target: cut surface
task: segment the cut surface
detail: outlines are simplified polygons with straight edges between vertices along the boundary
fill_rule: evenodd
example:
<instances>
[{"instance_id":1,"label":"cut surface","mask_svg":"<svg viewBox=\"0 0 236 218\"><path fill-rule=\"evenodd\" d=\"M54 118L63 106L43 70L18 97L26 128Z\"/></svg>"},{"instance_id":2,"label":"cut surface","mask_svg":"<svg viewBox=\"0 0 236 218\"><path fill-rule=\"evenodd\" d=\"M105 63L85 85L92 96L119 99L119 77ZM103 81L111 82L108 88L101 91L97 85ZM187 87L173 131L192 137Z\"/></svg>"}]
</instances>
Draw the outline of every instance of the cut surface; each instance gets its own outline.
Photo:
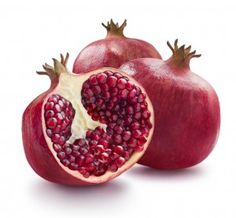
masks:
<instances>
[{"instance_id":1,"label":"cut surface","mask_svg":"<svg viewBox=\"0 0 236 218\"><path fill-rule=\"evenodd\" d=\"M132 158L138 159L144 151L151 136L153 131L152 125L153 119L153 112L147 96L139 85L129 78L111 68L110 70L101 70L79 76L71 74L61 74L58 86L55 89L47 98L44 104L43 116L45 121L45 134L48 138L50 148L58 162L72 175L81 175L85 178L101 176L114 173L126 165L130 165Z\"/></svg>"}]
</instances>

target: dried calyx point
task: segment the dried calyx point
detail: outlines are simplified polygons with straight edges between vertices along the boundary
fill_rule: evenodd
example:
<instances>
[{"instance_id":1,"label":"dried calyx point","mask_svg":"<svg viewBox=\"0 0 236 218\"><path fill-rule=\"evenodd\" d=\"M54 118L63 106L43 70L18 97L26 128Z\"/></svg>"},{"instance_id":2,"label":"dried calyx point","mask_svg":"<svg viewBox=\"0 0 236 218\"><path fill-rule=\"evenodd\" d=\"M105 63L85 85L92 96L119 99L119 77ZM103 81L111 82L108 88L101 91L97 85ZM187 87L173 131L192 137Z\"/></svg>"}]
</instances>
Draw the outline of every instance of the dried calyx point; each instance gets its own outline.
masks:
<instances>
[{"instance_id":1,"label":"dried calyx point","mask_svg":"<svg viewBox=\"0 0 236 218\"><path fill-rule=\"evenodd\" d=\"M114 23L114 22L111 18L110 22L108 21L106 26L103 22L102 25L102 26L106 28L107 32L107 36L122 36L124 37L123 31L127 24L127 20L125 19L123 23L122 24L122 25L117 24L119 23Z\"/></svg>"},{"instance_id":2,"label":"dried calyx point","mask_svg":"<svg viewBox=\"0 0 236 218\"><path fill-rule=\"evenodd\" d=\"M200 57L202 55L200 54L196 54L196 50L195 50L191 52L191 46L188 46L186 49L184 44L180 48L178 45L178 39L176 39L174 43L174 47L173 48L169 41L167 41L167 44L168 46L171 50L173 54L171 58L177 66L185 64L189 64L189 62L192 58L196 57Z\"/></svg>"},{"instance_id":3,"label":"dried calyx point","mask_svg":"<svg viewBox=\"0 0 236 218\"><path fill-rule=\"evenodd\" d=\"M39 74L42 75L47 75L52 79L56 77L57 78L62 73L68 72L66 67L69 57L69 53L66 53L66 54L65 58L61 53L60 55L60 59L62 60L58 61L58 60L54 58L52 59L54 64L54 66L51 66L46 63L43 65L43 69L46 71L35 71Z\"/></svg>"}]
</instances>

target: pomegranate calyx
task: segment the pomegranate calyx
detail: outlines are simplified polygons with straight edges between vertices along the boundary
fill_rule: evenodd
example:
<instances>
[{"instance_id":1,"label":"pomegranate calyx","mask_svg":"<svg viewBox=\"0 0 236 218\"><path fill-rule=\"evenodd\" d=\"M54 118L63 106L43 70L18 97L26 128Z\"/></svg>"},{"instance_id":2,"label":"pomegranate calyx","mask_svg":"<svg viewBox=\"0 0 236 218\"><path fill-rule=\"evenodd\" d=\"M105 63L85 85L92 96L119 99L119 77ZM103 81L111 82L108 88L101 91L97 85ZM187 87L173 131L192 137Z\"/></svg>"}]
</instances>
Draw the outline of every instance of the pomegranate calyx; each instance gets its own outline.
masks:
<instances>
[{"instance_id":1,"label":"pomegranate calyx","mask_svg":"<svg viewBox=\"0 0 236 218\"><path fill-rule=\"evenodd\" d=\"M123 23L122 24L122 25L117 24L119 23L114 23L114 22L111 18L110 22L108 21L106 26L103 22L102 25L102 26L106 28L107 32L107 38L114 37L125 37L123 33L124 29L125 28L127 24L127 20L125 19Z\"/></svg>"},{"instance_id":2,"label":"pomegranate calyx","mask_svg":"<svg viewBox=\"0 0 236 218\"><path fill-rule=\"evenodd\" d=\"M61 54L60 55L61 60L59 62L57 59L53 58L54 66L51 66L46 63L43 65L43 69L46 71L35 71L40 75L48 75L52 81L56 79L60 76L61 73L66 73L68 72L66 68L67 62L68 62L69 54L68 52L65 57Z\"/></svg>"},{"instance_id":3,"label":"pomegranate calyx","mask_svg":"<svg viewBox=\"0 0 236 218\"><path fill-rule=\"evenodd\" d=\"M201 54L196 54L196 50L195 50L191 52L191 46L188 46L186 49L184 44L180 48L178 45L178 39L176 39L174 43L174 48L170 43L168 40L167 43L168 47L170 48L173 54L172 54L171 58L166 61L170 63L170 65L177 67L185 67L189 68L189 63L192 58L196 57L196 58L201 56Z\"/></svg>"}]
</instances>

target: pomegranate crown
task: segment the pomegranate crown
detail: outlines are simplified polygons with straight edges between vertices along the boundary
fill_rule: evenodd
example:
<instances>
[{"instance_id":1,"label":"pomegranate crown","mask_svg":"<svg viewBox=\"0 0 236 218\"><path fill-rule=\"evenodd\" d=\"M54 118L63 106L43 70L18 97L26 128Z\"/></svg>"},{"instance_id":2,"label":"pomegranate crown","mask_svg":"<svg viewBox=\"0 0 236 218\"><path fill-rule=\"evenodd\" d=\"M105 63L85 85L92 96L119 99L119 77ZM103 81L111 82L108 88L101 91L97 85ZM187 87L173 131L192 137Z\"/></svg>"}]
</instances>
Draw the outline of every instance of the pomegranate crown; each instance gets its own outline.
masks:
<instances>
[{"instance_id":1,"label":"pomegranate crown","mask_svg":"<svg viewBox=\"0 0 236 218\"><path fill-rule=\"evenodd\" d=\"M69 56L69 52L68 54L67 52L65 58L61 53L60 56L60 61L54 58L52 59L54 64L55 65L51 66L46 63L43 65L43 69L46 71L37 71L38 74L43 75L47 75L51 78L53 78L57 77L62 73L68 72L67 71L66 67L68 60Z\"/></svg>"},{"instance_id":2,"label":"pomegranate crown","mask_svg":"<svg viewBox=\"0 0 236 218\"><path fill-rule=\"evenodd\" d=\"M189 62L192 58L196 57L200 57L202 55L200 54L196 54L196 50L195 50L191 52L191 46L188 46L186 49L184 44L180 48L178 45L178 39L176 39L174 43L174 47L171 45L169 41L167 41L167 44L168 46L171 50L173 54L171 58L174 62L176 65L189 64Z\"/></svg>"},{"instance_id":3,"label":"pomegranate crown","mask_svg":"<svg viewBox=\"0 0 236 218\"><path fill-rule=\"evenodd\" d=\"M110 36L122 36L124 37L123 31L127 24L127 20L125 19L123 23L122 24L122 25L117 24L119 23L114 23L113 19L111 19L110 22L108 21L106 26L103 22L102 25L102 26L106 28L107 32L107 36L109 37Z\"/></svg>"}]
</instances>

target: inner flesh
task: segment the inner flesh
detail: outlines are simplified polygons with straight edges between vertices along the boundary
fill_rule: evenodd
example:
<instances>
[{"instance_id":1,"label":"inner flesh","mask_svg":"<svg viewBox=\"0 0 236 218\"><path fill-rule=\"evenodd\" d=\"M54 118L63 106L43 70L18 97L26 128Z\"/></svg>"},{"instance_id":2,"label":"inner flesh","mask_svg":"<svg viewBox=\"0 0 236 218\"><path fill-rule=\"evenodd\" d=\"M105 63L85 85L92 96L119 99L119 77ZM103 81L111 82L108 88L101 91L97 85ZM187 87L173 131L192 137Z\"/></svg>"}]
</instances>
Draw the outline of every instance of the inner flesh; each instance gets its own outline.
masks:
<instances>
[{"instance_id":1,"label":"inner flesh","mask_svg":"<svg viewBox=\"0 0 236 218\"><path fill-rule=\"evenodd\" d=\"M84 81L81 91L81 107L84 107L91 118L100 125L92 129L87 129L84 134L72 137L72 125L74 121L78 122L76 118L77 114L75 108L69 100L58 94L52 94L47 100L44 107L44 112L46 131L52 142L54 150L57 154L57 156L62 164L72 170L78 171L86 178L91 175L100 176L104 174L108 171L115 172L131 157L134 152L140 152L144 149L144 145L152 125L150 121L150 112L146 100L146 96L141 89L126 77L117 72L105 71L93 75Z\"/></svg>"}]
</instances>

